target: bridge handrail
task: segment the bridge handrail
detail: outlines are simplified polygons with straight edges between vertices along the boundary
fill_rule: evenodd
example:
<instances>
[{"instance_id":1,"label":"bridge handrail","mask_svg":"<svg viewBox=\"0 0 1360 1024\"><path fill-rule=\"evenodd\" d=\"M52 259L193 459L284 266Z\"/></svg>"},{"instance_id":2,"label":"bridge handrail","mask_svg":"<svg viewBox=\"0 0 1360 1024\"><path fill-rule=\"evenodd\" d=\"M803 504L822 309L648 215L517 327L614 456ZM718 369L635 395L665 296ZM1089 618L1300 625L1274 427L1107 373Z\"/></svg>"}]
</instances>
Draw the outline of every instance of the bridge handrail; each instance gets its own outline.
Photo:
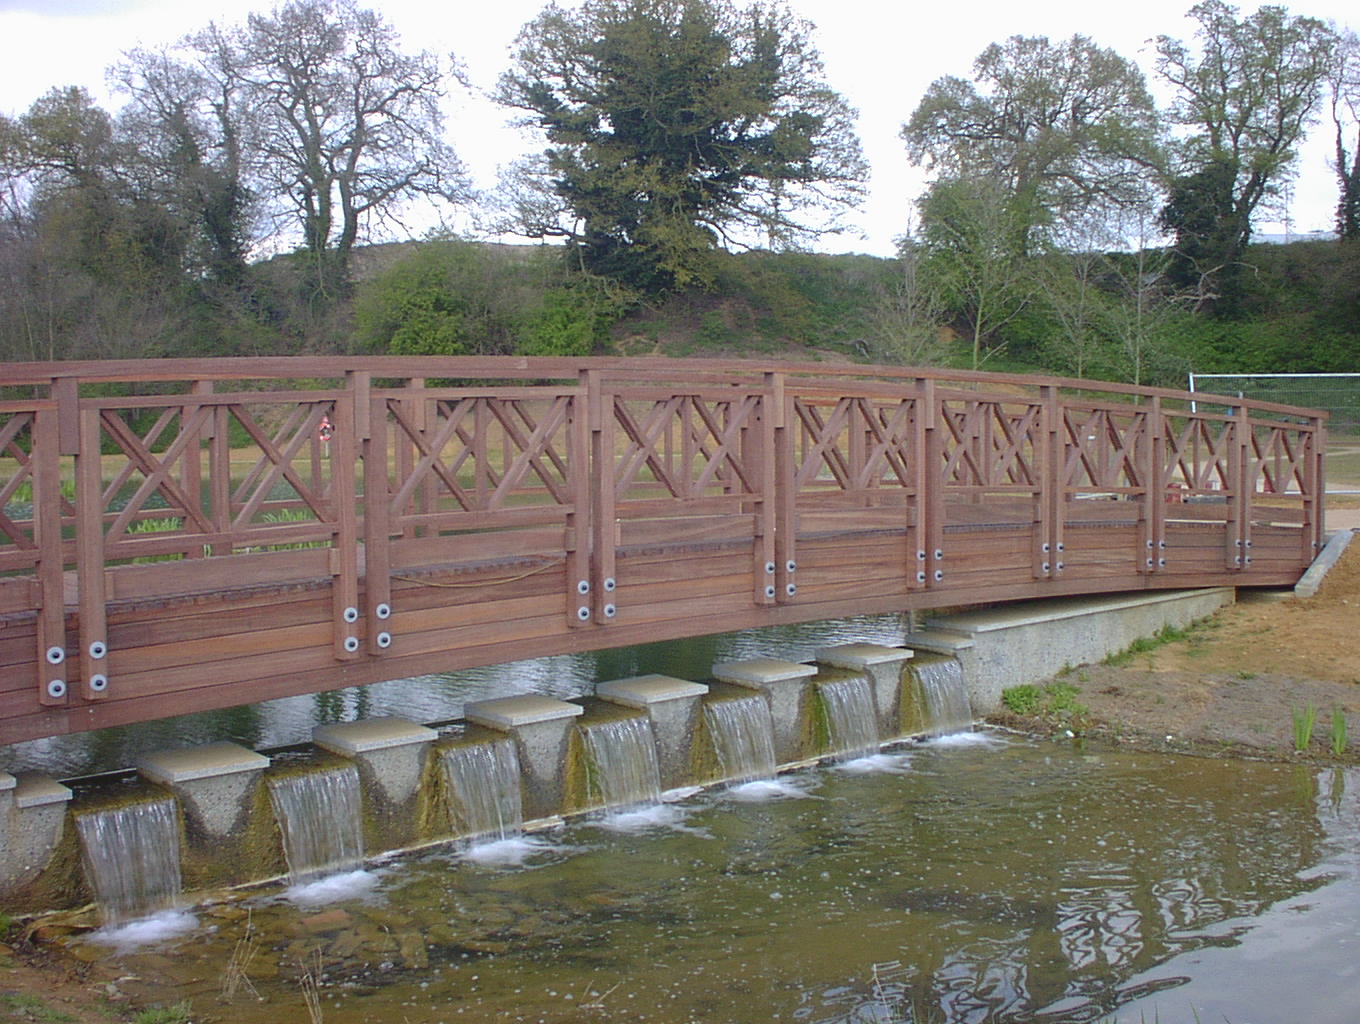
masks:
<instances>
[{"instance_id":1,"label":"bridge handrail","mask_svg":"<svg viewBox=\"0 0 1360 1024\"><path fill-rule=\"evenodd\" d=\"M158 360L25 362L7 363L0 378L1 387L58 387L58 382L85 384L256 381L296 379L333 381L356 373L382 379L575 380L590 371L609 381L704 382L730 385L736 381L755 382L772 373L791 378L852 379L894 381L927 380L965 384L1104 393L1139 399L1154 399L1273 412L1301 418L1326 420L1328 412L1243 397L1047 375L1020 375L946 368L738 359L685 360L662 357L539 357L499 356L415 357L393 356L276 356L272 357L176 358Z\"/></svg>"}]
</instances>

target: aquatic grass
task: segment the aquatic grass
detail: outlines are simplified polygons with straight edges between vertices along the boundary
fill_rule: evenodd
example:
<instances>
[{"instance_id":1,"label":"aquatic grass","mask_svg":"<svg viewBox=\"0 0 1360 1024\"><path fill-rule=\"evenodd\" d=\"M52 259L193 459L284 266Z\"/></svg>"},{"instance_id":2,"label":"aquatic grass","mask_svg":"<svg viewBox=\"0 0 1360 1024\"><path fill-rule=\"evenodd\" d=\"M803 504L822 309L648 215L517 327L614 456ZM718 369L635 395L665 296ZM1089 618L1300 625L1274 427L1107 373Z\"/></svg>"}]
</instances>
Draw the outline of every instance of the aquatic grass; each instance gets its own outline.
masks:
<instances>
[{"instance_id":1,"label":"aquatic grass","mask_svg":"<svg viewBox=\"0 0 1360 1024\"><path fill-rule=\"evenodd\" d=\"M321 953L319 948L314 951L314 963L305 969L299 980L299 986L308 1018L309 1024L323 1024L324 1014L320 990L322 971Z\"/></svg>"},{"instance_id":2,"label":"aquatic grass","mask_svg":"<svg viewBox=\"0 0 1360 1024\"><path fill-rule=\"evenodd\" d=\"M250 911L248 910L245 934L237 940L220 981L220 997L227 1002L231 1002L243 990L258 999L260 994L246 972L248 967L260 950L250 920Z\"/></svg>"},{"instance_id":3,"label":"aquatic grass","mask_svg":"<svg viewBox=\"0 0 1360 1024\"><path fill-rule=\"evenodd\" d=\"M1295 751L1301 752L1306 750L1310 744L1316 719L1316 708L1310 702L1302 710L1296 709L1291 710Z\"/></svg>"},{"instance_id":4,"label":"aquatic grass","mask_svg":"<svg viewBox=\"0 0 1360 1024\"><path fill-rule=\"evenodd\" d=\"M157 1006L138 1012L132 1019L132 1024L191 1024L192 1018L192 1006L190 1002L185 1001L171 1006Z\"/></svg>"},{"instance_id":5,"label":"aquatic grass","mask_svg":"<svg viewBox=\"0 0 1360 1024\"><path fill-rule=\"evenodd\" d=\"M1334 707L1331 719L1330 742L1332 753L1336 756L1341 756L1345 751L1348 744L1346 719L1342 708Z\"/></svg>"}]
</instances>

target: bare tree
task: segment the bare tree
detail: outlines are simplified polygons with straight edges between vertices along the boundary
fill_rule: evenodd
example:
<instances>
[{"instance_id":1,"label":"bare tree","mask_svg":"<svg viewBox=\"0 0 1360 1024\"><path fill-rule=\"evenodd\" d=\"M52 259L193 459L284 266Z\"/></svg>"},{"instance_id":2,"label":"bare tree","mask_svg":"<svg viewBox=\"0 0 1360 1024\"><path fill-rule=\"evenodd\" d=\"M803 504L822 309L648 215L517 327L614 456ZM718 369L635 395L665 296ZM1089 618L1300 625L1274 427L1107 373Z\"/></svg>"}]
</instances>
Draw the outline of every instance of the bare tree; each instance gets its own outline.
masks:
<instances>
[{"instance_id":1,"label":"bare tree","mask_svg":"<svg viewBox=\"0 0 1360 1024\"><path fill-rule=\"evenodd\" d=\"M292 0L268 15L251 15L246 30L236 38L236 70L258 117L255 141L258 148L257 173L264 191L279 197L301 231L304 247L315 255L337 254L342 274L350 251L375 223L397 219L402 202L424 196L458 203L470 194L467 179L454 151L442 141L444 84L450 77L461 79L461 72L428 52L407 55L398 49L396 32L374 11L357 8L351 0Z\"/></svg>"},{"instance_id":2,"label":"bare tree","mask_svg":"<svg viewBox=\"0 0 1360 1024\"><path fill-rule=\"evenodd\" d=\"M899 240L897 260L900 272L890 286L883 288L871 313L875 355L879 358L908 365L930 365L938 360L944 346L942 335L947 319L947 312L938 288L928 275L926 249L909 227L907 234Z\"/></svg>"},{"instance_id":3,"label":"bare tree","mask_svg":"<svg viewBox=\"0 0 1360 1024\"><path fill-rule=\"evenodd\" d=\"M1344 240L1360 239L1360 39L1354 31L1347 30L1339 35L1333 63L1329 72L1330 113L1335 132L1335 158L1334 169L1338 177L1339 191L1336 227L1338 236ZM1348 132L1355 138L1348 152Z\"/></svg>"}]
</instances>

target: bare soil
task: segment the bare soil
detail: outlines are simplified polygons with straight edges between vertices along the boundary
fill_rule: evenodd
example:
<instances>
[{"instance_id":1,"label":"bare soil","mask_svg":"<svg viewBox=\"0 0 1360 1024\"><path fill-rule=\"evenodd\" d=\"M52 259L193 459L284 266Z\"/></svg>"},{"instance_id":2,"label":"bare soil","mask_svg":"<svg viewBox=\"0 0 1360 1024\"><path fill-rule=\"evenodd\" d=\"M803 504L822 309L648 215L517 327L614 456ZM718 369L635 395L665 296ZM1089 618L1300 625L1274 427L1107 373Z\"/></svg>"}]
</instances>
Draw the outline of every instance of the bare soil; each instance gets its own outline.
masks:
<instances>
[{"instance_id":1,"label":"bare soil","mask_svg":"<svg viewBox=\"0 0 1360 1024\"><path fill-rule=\"evenodd\" d=\"M1360 541L1355 541L1327 575L1316 597L1295 599L1290 592L1240 593L1238 602L1186 631L1184 637L1143 652L1066 672L1061 681L1077 688L1075 700L1087 708L1075 727L1135 747L1299 760L1360 761ZM1295 751L1294 714L1314 708L1316 721L1307 750ZM1347 723L1348 748L1339 758L1330 752L1333 709L1340 709ZM1023 720L1007 717L1004 724L1033 729L1069 728L1074 724L1049 718Z\"/></svg>"}]
</instances>

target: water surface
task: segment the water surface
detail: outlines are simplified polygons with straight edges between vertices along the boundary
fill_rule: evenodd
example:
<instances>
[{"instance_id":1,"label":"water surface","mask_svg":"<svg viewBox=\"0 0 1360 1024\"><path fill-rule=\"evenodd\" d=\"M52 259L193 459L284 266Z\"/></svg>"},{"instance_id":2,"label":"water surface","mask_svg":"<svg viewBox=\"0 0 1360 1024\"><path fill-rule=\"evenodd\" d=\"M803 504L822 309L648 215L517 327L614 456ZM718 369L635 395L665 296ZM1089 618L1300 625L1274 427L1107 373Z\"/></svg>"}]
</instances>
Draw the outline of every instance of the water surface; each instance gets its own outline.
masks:
<instances>
[{"instance_id":1,"label":"water surface","mask_svg":"<svg viewBox=\"0 0 1360 1024\"><path fill-rule=\"evenodd\" d=\"M1358 774L1288 766L1076 749L1051 743L976 741L922 745L880 774L825 767L793 776L807 796L752 802L718 791L692 797L672 826L623 833L583 821L546 836L513 867L446 848L385 865L369 898L306 909L265 893L249 903L202 909L194 937L149 951L150 966L127 955L126 974L177 980L172 987L131 984L138 995L211 1002L233 947L253 928L261 1002L238 998L228 1013L236 1021L264 1023L303 1013L298 978L319 963L325 1020L330 1023L455 1021L860 1022L1121 1021L1341 1022L1354 1020L1355 921L1360 919Z\"/></svg>"}]
</instances>

